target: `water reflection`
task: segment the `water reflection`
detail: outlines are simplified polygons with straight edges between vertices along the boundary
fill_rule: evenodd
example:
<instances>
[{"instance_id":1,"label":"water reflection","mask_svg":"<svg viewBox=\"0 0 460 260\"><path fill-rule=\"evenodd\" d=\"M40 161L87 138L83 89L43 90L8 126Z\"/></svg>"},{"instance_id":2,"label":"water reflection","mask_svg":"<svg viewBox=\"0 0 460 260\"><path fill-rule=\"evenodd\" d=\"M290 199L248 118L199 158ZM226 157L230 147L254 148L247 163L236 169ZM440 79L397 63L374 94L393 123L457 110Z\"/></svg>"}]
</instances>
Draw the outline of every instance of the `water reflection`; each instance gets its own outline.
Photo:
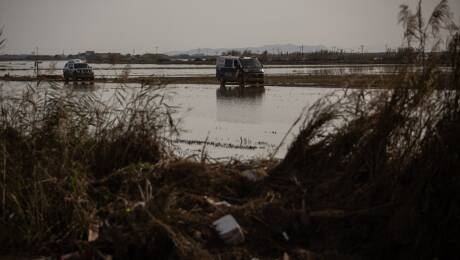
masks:
<instances>
[{"instance_id":1,"label":"water reflection","mask_svg":"<svg viewBox=\"0 0 460 260\"><path fill-rule=\"evenodd\" d=\"M265 92L265 87L248 87L244 88L238 87L225 87L216 89L216 98L217 106L216 110L217 114L217 121L223 122L256 124L261 122L263 107L263 103Z\"/></svg>"},{"instance_id":2,"label":"water reflection","mask_svg":"<svg viewBox=\"0 0 460 260\"><path fill-rule=\"evenodd\" d=\"M265 156L278 146L285 134L306 105L308 107L320 98L340 89L322 88L276 87L268 87L256 89L250 88L243 89L235 88L219 89L218 85L172 85L160 92L172 96L165 101L170 105L179 107L178 112L173 118L182 119L180 127L186 131L181 133L180 139L193 142L198 140L198 144L177 143L185 155L196 154L200 155L204 140L209 137L206 149L211 157L218 158L232 156L238 158L250 158L254 156ZM94 95L95 99L109 107L116 107L120 106L116 98L117 93L122 94L128 97L141 90L139 84L100 83L96 81L94 85L79 82L75 87L72 83L64 86L62 82L56 83L58 88L51 87L48 83L10 81L0 81L0 91L3 97L20 98L30 85L43 94L59 91L64 95L69 91L76 98L86 98ZM292 134L288 136L276 157L283 158L288 146L295 137L296 128ZM258 147L254 149L239 148L243 145L247 147ZM225 144L225 147L210 144Z\"/></svg>"}]
</instances>

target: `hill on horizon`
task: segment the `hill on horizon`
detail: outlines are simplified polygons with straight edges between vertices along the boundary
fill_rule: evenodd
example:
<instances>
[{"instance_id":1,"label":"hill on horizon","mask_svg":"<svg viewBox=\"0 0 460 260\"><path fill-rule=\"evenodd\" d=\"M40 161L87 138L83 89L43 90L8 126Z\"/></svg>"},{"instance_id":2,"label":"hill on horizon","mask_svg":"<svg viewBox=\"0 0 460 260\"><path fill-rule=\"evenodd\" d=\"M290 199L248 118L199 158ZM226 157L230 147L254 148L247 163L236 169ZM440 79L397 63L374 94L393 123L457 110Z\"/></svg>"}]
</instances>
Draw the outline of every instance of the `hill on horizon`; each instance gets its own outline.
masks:
<instances>
[{"instance_id":1,"label":"hill on horizon","mask_svg":"<svg viewBox=\"0 0 460 260\"><path fill-rule=\"evenodd\" d=\"M164 53L170 55L179 55L183 54L190 55L219 55L224 52L227 52L232 50L243 51L250 51L259 54L265 51L269 53L275 53L275 54L283 52L284 53L288 52L290 53L297 52L301 52L302 48L304 53L309 53L313 52L327 49L327 47L323 45L307 45L283 44L272 44L270 45L265 45L257 47L233 48L199 48L183 51L174 51Z\"/></svg>"}]
</instances>

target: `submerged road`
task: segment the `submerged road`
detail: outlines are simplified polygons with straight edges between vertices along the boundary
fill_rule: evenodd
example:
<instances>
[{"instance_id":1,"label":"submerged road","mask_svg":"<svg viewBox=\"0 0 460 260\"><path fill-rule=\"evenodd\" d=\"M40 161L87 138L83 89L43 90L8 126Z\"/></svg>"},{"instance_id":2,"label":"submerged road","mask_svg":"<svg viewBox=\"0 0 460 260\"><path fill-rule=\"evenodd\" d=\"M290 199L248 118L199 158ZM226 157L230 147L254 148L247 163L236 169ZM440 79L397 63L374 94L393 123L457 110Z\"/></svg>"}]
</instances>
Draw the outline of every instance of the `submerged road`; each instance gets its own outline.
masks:
<instances>
[{"instance_id":1,"label":"submerged road","mask_svg":"<svg viewBox=\"0 0 460 260\"><path fill-rule=\"evenodd\" d=\"M364 88L371 88L386 82L390 82L395 79L396 75L265 75L265 86L287 86L310 87L316 86L327 87L341 87ZM125 78L121 77L115 78L96 77L94 82L99 83L120 83L159 84L201 84L205 85L214 84L220 84L214 76L187 76L183 77L173 76L149 76L147 77L133 77ZM0 80L7 81L49 81L64 82L63 76L58 75L42 75L38 77L26 76L10 76L6 75L0 77Z\"/></svg>"}]
</instances>

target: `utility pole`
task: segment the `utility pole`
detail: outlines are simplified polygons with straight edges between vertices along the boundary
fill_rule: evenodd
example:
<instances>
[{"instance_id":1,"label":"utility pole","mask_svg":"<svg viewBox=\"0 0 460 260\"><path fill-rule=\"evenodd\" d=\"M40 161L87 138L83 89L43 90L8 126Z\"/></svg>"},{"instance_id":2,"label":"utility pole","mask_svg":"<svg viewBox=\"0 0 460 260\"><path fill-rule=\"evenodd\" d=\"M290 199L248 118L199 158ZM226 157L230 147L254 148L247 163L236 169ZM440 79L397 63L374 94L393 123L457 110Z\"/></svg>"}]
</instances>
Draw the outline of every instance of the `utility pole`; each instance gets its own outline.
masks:
<instances>
[{"instance_id":1,"label":"utility pole","mask_svg":"<svg viewBox=\"0 0 460 260\"><path fill-rule=\"evenodd\" d=\"M38 47L36 47L35 50L35 62L34 64L36 76L38 79L39 74L38 63Z\"/></svg>"}]
</instances>

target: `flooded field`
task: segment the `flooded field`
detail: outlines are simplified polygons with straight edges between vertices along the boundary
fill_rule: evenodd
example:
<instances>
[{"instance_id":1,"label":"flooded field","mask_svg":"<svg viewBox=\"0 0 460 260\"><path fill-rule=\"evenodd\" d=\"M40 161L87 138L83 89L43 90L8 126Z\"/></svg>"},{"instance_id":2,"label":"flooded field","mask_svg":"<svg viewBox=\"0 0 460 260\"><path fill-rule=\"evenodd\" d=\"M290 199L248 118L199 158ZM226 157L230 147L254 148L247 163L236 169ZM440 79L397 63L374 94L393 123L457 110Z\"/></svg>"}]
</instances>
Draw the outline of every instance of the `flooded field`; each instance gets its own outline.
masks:
<instances>
[{"instance_id":1,"label":"flooded field","mask_svg":"<svg viewBox=\"0 0 460 260\"><path fill-rule=\"evenodd\" d=\"M93 68L96 76L99 77L111 78L119 76L127 72L133 77L146 76L172 76L176 77L181 76L185 77L196 76L206 76L215 75L215 66L211 65L179 65L135 64L90 64ZM398 67L397 65L380 65L370 64L350 65L345 64L341 65L268 65L264 67L266 75L349 75L353 74L378 75L393 74ZM13 62L0 62L0 76L10 75L11 76L34 76L34 61L15 61ZM65 61L43 61L39 66L39 73L50 75L61 75Z\"/></svg>"},{"instance_id":2,"label":"flooded field","mask_svg":"<svg viewBox=\"0 0 460 260\"><path fill-rule=\"evenodd\" d=\"M173 139L173 145L177 146L179 154L184 155L200 154L207 139L206 152L213 158L226 158L230 157L247 158L267 156L279 145L284 136L304 107L312 105L316 100L338 89L323 88L269 87L243 90L236 88L221 89L216 85L169 85L163 90L168 96L168 104L180 107L175 117L181 120L180 127L184 130L179 137ZM92 93L105 101L121 88L124 88L126 94L139 89L139 84L128 84L123 87L119 84L103 83L91 85L87 84L69 85L64 86L70 88L79 95L85 95ZM19 96L25 89L28 83L22 82L2 82L2 96L7 97ZM287 145L293 140L296 130L288 136L286 142L275 156L281 158L286 154ZM48 83L42 83L40 91L46 91Z\"/></svg>"}]
</instances>

